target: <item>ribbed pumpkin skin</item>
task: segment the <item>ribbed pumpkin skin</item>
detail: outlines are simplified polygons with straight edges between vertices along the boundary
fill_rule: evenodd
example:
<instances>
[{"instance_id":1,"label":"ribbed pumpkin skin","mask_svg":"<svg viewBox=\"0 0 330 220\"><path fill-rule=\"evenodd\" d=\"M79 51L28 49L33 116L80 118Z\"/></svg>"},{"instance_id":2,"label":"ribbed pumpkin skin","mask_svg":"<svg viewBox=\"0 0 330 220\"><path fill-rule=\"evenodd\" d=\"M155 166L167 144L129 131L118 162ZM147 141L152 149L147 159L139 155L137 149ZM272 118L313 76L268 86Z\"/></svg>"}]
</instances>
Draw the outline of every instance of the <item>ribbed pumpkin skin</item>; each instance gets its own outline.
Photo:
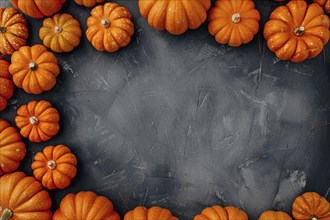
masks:
<instances>
[{"instance_id":1,"label":"ribbed pumpkin skin","mask_svg":"<svg viewBox=\"0 0 330 220\"><path fill-rule=\"evenodd\" d=\"M313 217L316 217L317 220L329 220L330 218L330 204L325 198L314 192L308 192L296 198L293 204L292 209L292 214L295 220L314 220Z\"/></svg>"},{"instance_id":2,"label":"ribbed pumpkin skin","mask_svg":"<svg viewBox=\"0 0 330 220\"><path fill-rule=\"evenodd\" d=\"M215 36L216 41L221 44L226 44L237 47L243 44L246 44L253 40L254 35L258 32L259 28L260 14L255 8L255 6L252 0L240 0L234 1L222 0L218 0L215 5L211 10L208 17L209 23L208 29L211 35Z\"/></svg>"},{"instance_id":3,"label":"ribbed pumpkin skin","mask_svg":"<svg viewBox=\"0 0 330 220\"><path fill-rule=\"evenodd\" d=\"M91 7L93 7L97 4L104 2L104 0L74 0L76 4L90 8Z\"/></svg>"},{"instance_id":4,"label":"ribbed pumpkin skin","mask_svg":"<svg viewBox=\"0 0 330 220\"><path fill-rule=\"evenodd\" d=\"M14 85L11 79L12 78L10 74L8 69L10 64L6 61L0 56L0 112L2 111L7 107L8 101L12 96L14 91Z\"/></svg>"},{"instance_id":5,"label":"ribbed pumpkin skin","mask_svg":"<svg viewBox=\"0 0 330 220\"><path fill-rule=\"evenodd\" d=\"M82 33L79 22L70 15L65 13L63 14L56 14L51 18L47 18L43 21L43 25L39 31L39 36L45 46L56 52L60 53L65 52L70 52L76 47L80 44L80 40Z\"/></svg>"},{"instance_id":6,"label":"ribbed pumpkin skin","mask_svg":"<svg viewBox=\"0 0 330 220\"><path fill-rule=\"evenodd\" d=\"M26 41L28 37L28 31L27 22L23 15L18 12L15 8L0 8L0 53L4 55L11 55L21 47L26 45Z\"/></svg>"},{"instance_id":7,"label":"ribbed pumpkin skin","mask_svg":"<svg viewBox=\"0 0 330 220\"><path fill-rule=\"evenodd\" d=\"M77 161L76 157L67 146L61 145L55 146L48 146L44 148L43 152L39 152L35 155L34 160L31 166L33 173L37 180L42 181L42 185L46 188L52 190L57 188L59 189L63 189L69 186L72 179L76 176L77 168L76 170Z\"/></svg>"},{"instance_id":8,"label":"ribbed pumpkin skin","mask_svg":"<svg viewBox=\"0 0 330 220\"><path fill-rule=\"evenodd\" d=\"M154 206L148 209L147 208L142 206L139 206L134 209L126 213L124 217L124 220L178 220L178 218L172 215L170 211L167 209L162 208L157 206Z\"/></svg>"},{"instance_id":9,"label":"ribbed pumpkin skin","mask_svg":"<svg viewBox=\"0 0 330 220\"><path fill-rule=\"evenodd\" d=\"M326 13L330 14L330 0L314 0L312 1L318 4L323 7Z\"/></svg>"},{"instance_id":10,"label":"ribbed pumpkin skin","mask_svg":"<svg viewBox=\"0 0 330 220\"><path fill-rule=\"evenodd\" d=\"M22 105L17 111L17 116L15 117L15 121L17 126L20 130L21 135L26 138L28 138L32 142L36 142L47 141L57 134L60 128L59 122L60 118L58 111L54 108L52 106L50 102L43 100L39 101L31 101L26 105Z\"/></svg>"},{"instance_id":11,"label":"ribbed pumpkin skin","mask_svg":"<svg viewBox=\"0 0 330 220\"><path fill-rule=\"evenodd\" d=\"M166 29L170 33L174 35L179 35L184 33L189 29L196 29L204 23L207 18L207 12L211 6L211 0L179 0L175 1L169 0L139 0L138 2L141 15L146 18L150 26L156 29L161 31Z\"/></svg>"},{"instance_id":12,"label":"ribbed pumpkin skin","mask_svg":"<svg viewBox=\"0 0 330 220\"><path fill-rule=\"evenodd\" d=\"M46 47L38 44L31 47L27 46L22 47L12 55L11 60L11 64L9 67L9 71L13 77L13 81L16 86L23 89L26 93L39 94L45 91L49 91L55 86L56 82L56 77L59 75L60 71L58 64L58 61L54 54L48 51Z\"/></svg>"},{"instance_id":13,"label":"ribbed pumpkin skin","mask_svg":"<svg viewBox=\"0 0 330 220\"><path fill-rule=\"evenodd\" d=\"M83 191L76 194L71 193L65 196L62 200L60 204L60 209L56 210L53 216L53 220L112 220L120 220L119 214L113 210L113 205L111 201L105 197L96 195L94 192L85 192Z\"/></svg>"},{"instance_id":14,"label":"ribbed pumpkin skin","mask_svg":"<svg viewBox=\"0 0 330 220\"><path fill-rule=\"evenodd\" d=\"M288 2L286 6L281 6L277 8L271 13L270 20L265 24L264 31L264 36L267 41L268 48L273 52L275 52L277 57L282 60L290 60L293 62L301 62L307 59L312 58L320 54L323 49L324 45L328 42L330 34L329 27L329 17L325 15L323 9L319 5L315 3L308 5L305 1L297 0L293 0Z\"/></svg>"},{"instance_id":15,"label":"ribbed pumpkin skin","mask_svg":"<svg viewBox=\"0 0 330 220\"><path fill-rule=\"evenodd\" d=\"M67 2L65 1L67 0L10 0L13 5L17 8L19 9L25 14L31 17L36 18L41 18L51 16L58 12L62 7L63 3Z\"/></svg>"},{"instance_id":16,"label":"ribbed pumpkin skin","mask_svg":"<svg viewBox=\"0 0 330 220\"><path fill-rule=\"evenodd\" d=\"M43 190L42 185L33 177L26 176L23 172L14 172L16 173L6 174L0 177L0 205L2 208L0 211L0 217L6 208L10 209L14 213L10 220L50 220L52 216L51 210L49 210L52 204L51 200L47 191Z\"/></svg>"},{"instance_id":17,"label":"ribbed pumpkin skin","mask_svg":"<svg viewBox=\"0 0 330 220\"><path fill-rule=\"evenodd\" d=\"M86 35L88 39L96 50L101 51L115 52L122 47L126 47L131 41L131 37L134 33L134 25L130 13L126 8L119 5L115 3L105 3L107 4L97 6L91 11L91 15L87 21L87 28Z\"/></svg>"},{"instance_id":18,"label":"ribbed pumpkin skin","mask_svg":"<svg viewBox=\"0 0 330 220\"><path fill-rule=\"evenodd\" d=\"M263 212L260 216L258 220L292 220L292 219L287 213L280 211L267 211Z\"/></svg>"},{"instance_id":19,"label":"ribbed pumpkin skin","mask_svg":"<svg viewBox=\"0 0 330 220\"><path fill-rule=\"evenodd\" d=\"M15 128L10 125L7 121L0 119L0 172L0 176L5 173L9 173L14 171L19 167L20 161L24 158L26 153L26 149L25 144L21 141L21 137Z\"/></svg>"},{"instance_id":20,"label":"ribbed pumpkin skin","mask_svg":"<svg viewBox=\"0 0 330 220\"><path fill-rule=\"evenodd\" d=\"M247 214L243 211L235 207L231 206L224 207L224 208L220 206L212 206L214 207L209 207L204 209L201 214L196 215L194 218L194 220L248 220L248 218Z\"/></svg>"}]
</instances>

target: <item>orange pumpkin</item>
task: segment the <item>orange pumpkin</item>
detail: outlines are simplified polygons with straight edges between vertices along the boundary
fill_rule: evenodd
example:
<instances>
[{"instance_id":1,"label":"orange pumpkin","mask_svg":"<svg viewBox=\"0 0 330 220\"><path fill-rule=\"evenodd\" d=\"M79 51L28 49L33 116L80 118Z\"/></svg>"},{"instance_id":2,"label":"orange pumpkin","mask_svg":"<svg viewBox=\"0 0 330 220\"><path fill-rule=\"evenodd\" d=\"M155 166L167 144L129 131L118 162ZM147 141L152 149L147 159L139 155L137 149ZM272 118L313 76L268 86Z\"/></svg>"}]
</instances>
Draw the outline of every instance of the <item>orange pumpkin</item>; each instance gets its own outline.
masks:
<instances>
[{"instance_id":1,"label":"orange pumpkin","mask_svg":"<svg viewBox=\"0 0 330 220\"><path fill-rule=\"evenodd\" d=\"M4 55L11 55L21 47L25 45L28 37L28 31L27 22L23 15L18 12L15 8L0 8L0 53Z\"/></svg>"},{"instance_id":2,"label":"orange pumpkin","mask_svg":"<svg viewBox=\"0 0 330 220\"><path fill-rule=\"evenodd\" d=\"M51 18L47 18L43 21L43 25L39 31L39 36L45 46L58 53L65 52L70 52L76 47L80 44L80 40L82 33L79 22L70 15L65 13L63 14L56 14Z\"/></svg>"},{"instance_id":3,"label":"orange pumpkin","mask_svg":"<svg viewBox=\"0 0 330 220\"><path fill-rule=\"evenodd\" d=\"M247 214L243 211L235 207L231 206L224 207L224 208L220 206L212 206L214 207L209 207L204 209L201 214L196 215L194 218L194 220L247 220L248 218Z\"/></svg>"},{"instance_id":4,"label":"orange pumpkin","mask_svg":"<svg viewBox=\"0 0 330 220\"><path fill-rule=\"evenodd\" d=\"M260 13L255 9L255 6L252 0L237 0L233 1L223 0L218 0L215 5L211 10L209 14L209 24L208 28L211 35L215 36L216 41L221 44L227 44L231 46L239 46L242 44L246 44L253 40L254 35L258 32L259 28Z\"/></svg>"},{"instance_id":5,"label":"orange pumpkin","mask_svg":"<svg viewBox=\"0 0 330 220\"><path fill-rule=\"evenodd\" d=\"M26 152L26 148L24 143L22 142L21 137L15 128L10 125L7 121L0 119L0 172L0 176L5 173L9 173L15 171L19 166L20 162L25 156Z\"/></svg>"},{"instance_id":6,"label":"orange pumpkin","mask_svg":"<svg viewBox=\"0 0 330 220\"><path fill-rule=\"evenodd\" d=\"M96 4L104 2L104 0L74 0L76 4L87 7L91 8L89 7L94 7Z\"/></svg>"},{"instance_id":7,"label":"orange pumpkin","mask_svg":"<svg viewBox=\"0 0 330 220\"><path fill-rule=\"evenodd\" d=\"M65 0L10 0L10 1L15 7L19 9L25 14L26 14L31 17L36 18L41 18L51 16L59 11L62 7L62 5L67 1Z\"/></svg>"},{"instance_id":8,"label":"orange pumpkin","mask_svg":"<svg viewBox=\"0 0 330 220\"><path fill-rule=\"evenodd\" d=\"M47 101L42 100L40 101L32 101L27 104L20 107L17 111L17 116L15 117L15 121L17 126L20 130L21 135L26 138L28 138L32 142L36 142L47 141L57 134L60 128L59 123L60 117L58 111L52 107L51 103Z\"/></svg>"},{"instance_id":9,"label":"orange pumpkin","mask_svg":"<svg viewBox=\"0 0 330 220\"><path fill-rule=\"evenodd\" d=\"M262 213L258 220L292 220L292 219L287 213L280 211L266 211Z\"/></svg>"},{"instance_id":10,"label":"orange pumpkin","mask_svg":"<svg viewBox=\"0 0 330 220\"><path fill-rule=\"evenodd\" d=\"M293 204L292 209L292 214L295 220L329 220L330 218L330 204L325 198L314 192L308 192L296 198Z\"/></svg>"},{"instance_id":11,"label":"orange pumpkin","mask_svg":"<svg viewBox=\"0 0 330 220\"><path fill-rule=\"evenodd\" d=\"M35 155L34 160L31 166L34 175L37 180L42 181L42 185L46 188L52 190L57 188L59 189L63 189L69 186L72 180L76 175L76 169L77 161L76 157L69 148L63 145L58 145L56 146L48 146L44 148L43 152L40 152Z\"/></svg>"},{"instance_id":12,"label":"orange pumpkin","mask_svg":"<svg viewBox=\"0 0 330 220\"><path fill-rule=\"evenodd\" d=\"M42 185L34 178L26 175L22 172L14 172L16 173L6 174L0 177L0 215L0 219L3 220L50 220L52 216L51 210L49 210L52 204L51 200L47 191L43 190Z\"/></svg>"},{"instance_id":13,"label":"orange pumpkin","mask_svg":"<svg viewBox=\"0 0 330 220\"><path fill-rule=\"evenodd\" d=\"M154 206L148 209L147 208L142 206L139 206L134 209L126 213L124 217L124 220L153 220L157 219L162 220L178 220L178 218L172 215L171 211L168 210L157 206Z\"/></svg>"},{"instance_id":14,"label":"orange pumpkin","mask_svg":"<svg viewBox=\"0 0 330 220\"><path fill-rule=\"evenodd\" d=\"M131 18L130 12L126 8L119 5L115 3L105 3L107 4L97 6L92 10L91 15L87 21L88 30L87 28L86 34L87 38L98 51L103 51L114 52L118 50L122 47L126 46L131 42L131 37L134 33L134 25Z\"/></svg>"},{"instance_id":15,"label":"orange pumpkin","mask_svg":"<svg viewBox=\"0 0 330 220\"><path fill-rule=\"evenodd\" d=\"M326 13L330 14L330 0L314 0L312 1L318 4L323 7Z\"/></svg>"},{"instance_id":16,"label":"orange pumpkin","mask_svg":"<svg viewBox=\"0 0 330 220\"><path fill-rule=\"evenodd\" d=\"M264 36L267 41L268 48L273 52L275 52L277 57L282 60L290 60L293 62L301 62L309 58L312 58L318 55L323 50L323 46L328 42L330 33L329 30L329 17L324 14L323 10L319 5L315 3L308 5L305 1L297 0L289 1L286 6L281 6L277 8L271 13L270 20L265 24L264 31Z\"/></svg>"},{"instance_id":17,"label":"orange pumpkin","mask_svg":"<svg viewBox=\"0 0 330 220\"><path fill-rule=\"evenodd\" d=\"M0 111L3 111L7 106L7 100L11 98L13 94L14 88L13 82L11 80L11 76L8 69L9 67L9 63L6 61L0 56Z\"/></svg>"},{"instance_id":18,"label":"orange pumpkin","mask_svg":"<svg viewBox=\"0 0 330 220\"><path fill-rule=\"evenodd\" d=\"M168 0L139 0L138 2L141 15L147 19L150 26L158 30L166 30L170 33L174 35L179 35L184 33L189 29L196 29L204 23L207 18L207 12L211 6L211 0L180 0L176 1Z\"/></svg>"},{"instance_id":19,"label":"orange pumpkin","mask_svg":"<svg viewBox=\"0 0 330 220\"><path fill-rule=\"evenodd\" d=\"M55 86L56 82L56 77L59 75L60 71L56 57L50 52L48 52L47 48L42 45L35 45L31 47L27 46L22 47L12 55L11 60L11 64L9 67L9 71L13 77L13 82L17 87L21 88L28 93L39 94L45 91L49 91Z\"/></svg>"},{"instance_id":20,"label":"orange pumpkin","mask_svg":"<svg viewBox=\"0 0 330 220\"><path fill-rule=\"evenodd\" d=\"M60 209L56 210L53 216L53 220L67 220L80 219L107 220L120 220L120 217L118 213L114 211L112 202L104 196L99 196L92 192L85 192L83 191L76 194L71 193L65 196L62 200L60 204Z\"/></svg>"}]
</instances>

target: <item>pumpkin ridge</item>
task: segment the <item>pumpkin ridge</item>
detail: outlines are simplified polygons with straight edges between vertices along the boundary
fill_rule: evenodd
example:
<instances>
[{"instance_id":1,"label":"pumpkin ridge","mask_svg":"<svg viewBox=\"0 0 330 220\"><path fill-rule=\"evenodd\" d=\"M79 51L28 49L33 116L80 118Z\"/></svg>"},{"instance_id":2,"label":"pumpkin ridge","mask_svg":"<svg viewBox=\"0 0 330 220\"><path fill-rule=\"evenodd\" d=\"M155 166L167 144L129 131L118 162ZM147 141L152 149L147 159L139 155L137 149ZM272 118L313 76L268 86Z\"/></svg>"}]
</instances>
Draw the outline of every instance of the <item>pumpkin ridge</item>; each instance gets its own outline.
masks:
<instances>
[{"instance_id":1,"label":"pumpkin ridge","mask_svg":"<svg viewBox=\"0 0 330 220\"><path fill-rule=\"evenodd\" d=\"M23 197L27 196L22 193L20 193L14 200L12 197L14 193L16 190L20 190L20 188L24 188L24 192L25 191L30 188L32 188L38 186L39 183L34 181L34 179L33 177L30 177L22 179L16 184L13 189L9 200L7 201L15 201L15 205L15 210L17 209L25 203L32 198L29 194L29 198L25 198ZM9 207L10 206L14 205L14 204L9 203ZM21 199L22 196L22 200L18 203L16 203L18 201ZM40 189L38 190L39 192L41 187L37 187ZM26 187L22 187L22 185L24 186L28 186Z\"/></svg>"}]
</instances>

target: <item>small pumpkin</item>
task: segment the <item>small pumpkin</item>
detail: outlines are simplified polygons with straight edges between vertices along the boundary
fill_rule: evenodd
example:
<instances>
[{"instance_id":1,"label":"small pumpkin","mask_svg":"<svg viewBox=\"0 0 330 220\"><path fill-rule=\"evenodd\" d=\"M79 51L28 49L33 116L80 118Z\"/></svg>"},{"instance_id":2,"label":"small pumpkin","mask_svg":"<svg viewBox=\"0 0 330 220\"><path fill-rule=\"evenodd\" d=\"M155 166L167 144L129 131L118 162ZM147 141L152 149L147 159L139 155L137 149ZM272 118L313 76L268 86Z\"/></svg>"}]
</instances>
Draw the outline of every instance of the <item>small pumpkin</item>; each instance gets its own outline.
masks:
<instances>
[{"instance_id":1,"label":"small pumpkin","mask_svg":"<svg viewBox=\"0 0 330 220\"><path fill-rule=\"evenodd\" d=\"M56 77L59 75L60 71L57 60L53 53L49 52L45 46L37 44L31 47L27 46L22 47L12 55L11 60L11 64L9 67L9 71L13 77L13 81L16 86L23 89L26 93L39 94L45 91L49 91L55 86L56 82Z\"/></svg>"},{"instance_id":2,"label":"small pumpkin","mask_svg":"<svg viewBox=\"0 0 330 220\"><path fill-rule=\"evenodd\" d=\"M248 220L248 216L245 212L241 210L236 207L232 206L223 207L219 206L211 206L213 207L208 207L203 210L201 214L196 215L194 218L194 220Z\"/></svg>"},{"instance_id":3,"label":"small pumpkin","mask_svg":"<svg viewBox=\"0 0 330 220\"><path fill-rule=\"evenodd\" d=\"M15 171L19 166L20 162L25 156L26 152L26 148L24 143L22 142L21 137L15 128L10 125L7 121L0 119L0 172L0 176L5 173L9 173Z\"/></svg>"},{"instance_id":4,"label":"small pumpkin","mask_svg":"<svg viewBox=\"0 0 330 220\"><path fill-rule=\"evenodd\" d=\"M61 145L55 146L48 146L44 148L43 152L39 152L35 155L34 160L31 166L34 175L37 180L42 181L42 185L46 188L52 190L57 188L59 189L63 189L69 186L72 180L76 175L76 169L77 161L76 157L67 146Z\"/></svg>"},{"instance_id":5,"label":"small pumpkin","mask_svg":"<svg viewBox=\"0 0 330 220\"><path fill-rule=\"evenodd\" d=\"M51 16L58 12L62 7L62 5L67 1L65 0L10 0L10 1L15 7L19 9L25 14L31 17L36 18L41 18Z\"/></svg>"},{"instance_id":6,"label":"small pumpkin","mask_svg":"<svg viewBox=\"0 0 330 220\"><path fill-rule=\"evenodd\" d=\"M104 0L74 0L76 4L90 8L91 7L93 7L97 4L104 2Z\"/></svg>"},{"instance_id":7,"label":"small pumpkin","mask_svg":"<svg viewBox=\"0 0 330 220\"><path fill-rule=\"evenodd\" d=\"M292 220L292 219L287 213L280 211L267 211L263 212L260 216L258 220Z\"/></svg>"},{"instance_id":8,"label":"small pumpkin","mask_svg":"<svg viewBox=\"0 0 330 220\"><path fill-rule=\"evenodd\" d=\"M161 31L166 29L170 33L174 35L179 35L185 33L189 29L193 30L198 28L204 23L207 18L207 12L211 6L211 0L188 0L190 1L182 0L175 1L169 0L139 0L138 3L140 12L142 16L146 18L150 26L157 30Z\"/></svg>"},{"instance_id":9,"label":"small pumpkin","mask_svg":"<svg viewBox=\"0 0 330 220\"><path fill-rule=\"evenodd\" d=\"M292 209L292 214L295 220L329 220L330 218L330 204L326 199L315 192L307 192L302 195L296 198L293 204Z\"/></svg>"},{"instance_id":10,"label":"small pumpkin","mask_svg":"<svg viewBox=\"0 0 330 220\"><path fill-rule=\"evenodd\" d=\"M267 41L268 48L273 52L275 52L277 57L282 60L290 60L293 62L301 62L307 59L317 56L323 49L324 45L328 42L330 33L329 28L329 17L325 15L321 6L315 3L308 5L305 1L293 0L286 4L286 6L281 6L277 8L271 13L270 20L265 24L264 31L264 36Z\"/></svg>"},{"instance_id":11,"label":"small pumpkin","mask_svg":"<svg viewBox=\"0 0 330 220\"><path fill-rule=\"evenodd\" d=\"M312 1L318 4L323 7L326 13L330 14L330 0L314 0Z\"/></svg>"},{"instance_id":12,"label":"small pumpkin","mask_svg":"<svg viewBox=\"0 0 330 220\"><path fill-rule=\"evenodd\" d=\"M11 55L21 47L25 45L28 37L28 31L27 22L23 15L18 12L15 8L0 8L0 53L4 55Z\"/></svg>"},{"instance_id":13,"label":"small pumpkin","mask_svg":"<svg viewBox=\"0 0 330 220\"><path fill-rule=\"evenodd\" d=\"M9 67L9 63L6 61L0 56L0 112L4 110L7 106L8 101L7 100L11 98L13 94L14 90L14 85L12 81L11 80L11 76L8 69Z\"/></svg>"},{"instance_id":14,"label":"small pumpkin","mask_svg":"<svg viewBox=\"0 0 330 220\"><path fill-rule=\"evenodd\" d=\"M62 200L60 204L60 209L56 210L53 216L53 220L64 220L83 219L104 220L102 219L111 220L120 220L120 217L118 213L114 211L112 202L104 196L99 196L93 192L83 191L76 194L71 193L65 196Z\"/></svg>"},{"instance_id":15,"label":"small pumpkin","mask_svg":"<svg viewBox=\"0 0 330 220\"><path fill-rule=\"evenodd\" d=\"M47 141L57 134L60 128L59 122L60 118L58 111L54 108L52 106L50 102L43 100L39 101L30 101L27 105L23 105L17 109L17 116L15 117L15 121L17 126L20 130L21 135L26 138L28 138L32 142L36 142Z\"/></svg>"},{"instance_id":16,"label":"small pumpkin","mask_svg":"<svg viewBox=\"0 0 330 220\"><path fill-rule=\"evenodd\" d=\"M130 12L126 8L119 5L115 3L105 3L107 4L97 6L91 11L91 15L87 21L87 27L86 35L89 41L92 43L93 47L99 51L115 52L121 48L126 46L131 42L131 37L134 33L134 24L133 24Z\"/></svg>"},{"instance_id":17,"label":"small pumpkin","mask_svg":"<svg viewBox=\"0 0 330 220\"><path fill-rule=\"evenodd\" d=\"M69 14L63 13L65 14L56 14L51 18L47 18L43 21L43 25L39 31L39 36L45 46L58 53L65 52L70 52L76 47L80 44L80 40L82 33L79 22L75 19Z\"/></svg>"},{"instance_id":18,"label":"small pumpkin","mask_svg":"<svg viewBox=\"0 0 330 220\"><path fill-rule=\"evenodd\" d=\"M157 219L166 220L178 220L178 218L172 215L171 211L167 209L162 208L157 206L154 206L148 209L148 208L141 206L139 206L126 213L124 217L124 220L153 220Z\"/></svg>"},{"instance_id":19,"label":"small pumpkin","mask_svg":"<svg viewBox=\"0 0 330 220\"><path fill-rule=\"evenodd\" d=\"M0 177L0 217L1 220L31 220L50 220L52 216L50 209L52 202L49 195L47 191L43 190L42 185L33 177L27 176L22 172L14 172L16 173L6 174Z\"/></svg>"},{"instance_id":20,"label":"small pumpkin","mask_svg":"<svg viewBox=\"0 0 330 220\"><path fill-rule=\"evenodd\" d=\"M233 1L223 0L217 0L215 7L212 8L209 14L208 21L209 19L209 24L208 28L211 35L215 36L215 39L218 43L236 47L241 45L246 44L253 40L254 35L258 32L259 28L260 14L255 8L255 3L251 0L237 0Z\"/></svg>"}]
</instances>

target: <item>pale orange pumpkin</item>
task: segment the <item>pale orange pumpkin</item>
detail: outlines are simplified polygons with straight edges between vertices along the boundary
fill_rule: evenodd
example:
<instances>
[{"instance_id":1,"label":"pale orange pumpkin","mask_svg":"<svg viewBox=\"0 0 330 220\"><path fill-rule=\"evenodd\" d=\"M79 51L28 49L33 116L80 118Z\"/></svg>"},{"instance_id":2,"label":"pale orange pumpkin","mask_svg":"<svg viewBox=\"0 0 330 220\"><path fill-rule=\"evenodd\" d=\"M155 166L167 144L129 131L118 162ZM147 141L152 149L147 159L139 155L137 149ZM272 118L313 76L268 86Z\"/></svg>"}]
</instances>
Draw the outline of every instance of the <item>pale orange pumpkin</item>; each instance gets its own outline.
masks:
<instances>
[{"instance_id":1,"label":"pale orange pumpkin","mask_svg":"<svg viewBox=\"0 0 330 220\"><path fill-rule=\"evenodd\" d=\"M55 86L56 82L56 77L59 75L60 71L58 64L58 61L54 54L48 51L46 47L38 44L31 47L27 46L22 47L12 55L11 60L11 64L9 67L9 71L13 77L13 81L16 86L20 88L23 88L25 92L35 94L39 94L45 91L49 91Z\"/></svg>"},{"instance_id":2,"label":"pale orange pumpkin","mask_svg":"<svg viewBox=\"0 0 330 220\"><path fill-rule=\"evenodd\" d=\"M86 32L86 35L88 39L92 44L94 48L100 51L116 52L118 50L122 47L126 47L131 41L131 37L134 33L134 25L130 13L126 8L119 5L115 3L105 3L107 4L96 6L91 12L91 16L88 18L87 23L88 28Z\"/></svg>"},{"instance_id":3,"label":"pale orange pumpkin","mask_svg":"<svg viewBox=\"0 0 330 220\"><path fill-rule=\"evenodd\" d=\"M201 214L196 215L194 218L194 220L216 220L214 219L221 220L248 220L248 218L247 214L243 211L237 208L238 207L230 206L224 207L224 208L220 206L211 206L213 207L208 207L203 210Z\"/></svg>"},{"instance_id":4,"label":"pale orange pumpkin","mask_svg":"<svg viewBox=\"0 0 330 220\"><path fill-rule=\"evenodd\" d=\"M17 109L17 116L15 117L15 121L17 126L20 130L21 135L26 138L28 138L32 142L36 142L47 141L57 134L60 128L59 122L60 118L58 111L54 108L52 106L50 102L43 100L39 101L30 101L27 105L23 105Z\"/></svg>"},{"instance_id":5,"label":"pale orange pumpkin","mask_svg":"<svg viewBox=\"0 0 330 220\"><path fill-rule=\"evenodd\" d=\"M265 24L264 31L264 36L267 41L268 48L275 53L278 58L282 60L290 60L293 62L301 62L309 58L312 58L320 54L323 49L324 45L328 42L330 34L329 27L329 17L325 15L323 9L318 4L314 3L307 5L306 1L297 0L293 0L288 2L286 6L281 6L277 8L271 13L270 20Z\"/></svg>"},{"instance_id":6,"label":"pale orange pumpkin","mask_svg":"<svg viewBox=\"0 0 330 220\"><path fill-rule=\"evenodd\" d=\"M139 206L126 213L124 217L124 220L156 220L154 219L161 220L178 220L178 218L172 215L171 211L167 209L162 208L157 206L154 206L148 209L148 208L141 206Z\"/></svg>"},{"instance_id":7,"label":"pale orange pumpkin","mask_svg":"<svg viewBox=\"0 0 330 220\"><path fill-rule=\"evenodd\" d=\"M259 28L260 13L255 8L255 6L252 0L237 0L233 1L223 0L217 0L215 7L212 8L209 14L208 21L209 19L209 24L208 28L211 35L215 36L216 41L221 44L227 44L231 46L239 46L243 44L246 44L253 40L254 35L258 32Z\"/></svg>"},{"instance_id":8,"label":"pale orange pumpkin","mask_svg":"<svg viewBox=\"0 0 330 220\"><path fill-rule=\"evenodd\" d=\"M318 4L323 7L326 13L330 14L330 0L314 0L312 1Z\"/></svg>"},{"instance_id":9,"label":"pale orange pumpkin","mask_svg":"<svg viewBox=\"0 0 330 220\"><path fill-rule=\"evenodd\" d=\"M260 216L258 220L292 220L292 219L287 213L280 211L267 211L263 212Z\"/></svg>"},{"instance_id":10,"label":"pale orange pumpkin","mask_svg":"<svg viewBox=\"0 0 330 220\"><path fill-rule=\"evenodd\" d=\"M104 0L74 0L76 4L90 8L91 7L93 7L97 4L104 2Z\"/></svg>"},{"instance_id":11,"label":"pale orange pumpkin","mask_svg":"<svg viewBox=\"0 0 330 220\"><path fill-rule=\"evenodd\" d=\"M150 26L158 30L166 30L170 33L174 35L179 35L184 33L189 29L196 29L204 23L207 18L207 12L211 6L211 0L179 0L175 1L169 0L139 0L138 2L141 15L147 19Z\"/></svg>"},{"instance_id":12,"label":"pale orange pumpkin","mask_svg":"<svg viewBox=\"0 0 330 220\"><path fill-rule=\"evenodd\" d=\"M7 106L8 100L9 99L12 97L14 89L14 85L11 79L11 76L8 69L9 69L9 63L6 61L0 56L0 112L4 110Z\"/></svg>"},{"instance_id":13,"label":"pale orange pumpkin","mask_svg":"<svg viewBox=\"0 0 330 220\"><path fill-rule=\"evenodd\" d=\"M11 55L21 47L25 45L28 37L28 31L27 22L23 15L18 12L15 8L0 8L0 53L4 55Z\"/></svg>"},{"instance_id":14,"label":"pale orange pumpkin","mask_svg":"<svg viewBox=\"0 0 330 220\"><path fill-rule=\"evenodd\" d=\"M9 173L14 171L19 167L20 161L24 158L26 153L26 149L25 145L22 141L20 135L15 128L10 125L7 121L0 119L0 172L0 176L5 173Z\"/></svg>"}]
</instances>

